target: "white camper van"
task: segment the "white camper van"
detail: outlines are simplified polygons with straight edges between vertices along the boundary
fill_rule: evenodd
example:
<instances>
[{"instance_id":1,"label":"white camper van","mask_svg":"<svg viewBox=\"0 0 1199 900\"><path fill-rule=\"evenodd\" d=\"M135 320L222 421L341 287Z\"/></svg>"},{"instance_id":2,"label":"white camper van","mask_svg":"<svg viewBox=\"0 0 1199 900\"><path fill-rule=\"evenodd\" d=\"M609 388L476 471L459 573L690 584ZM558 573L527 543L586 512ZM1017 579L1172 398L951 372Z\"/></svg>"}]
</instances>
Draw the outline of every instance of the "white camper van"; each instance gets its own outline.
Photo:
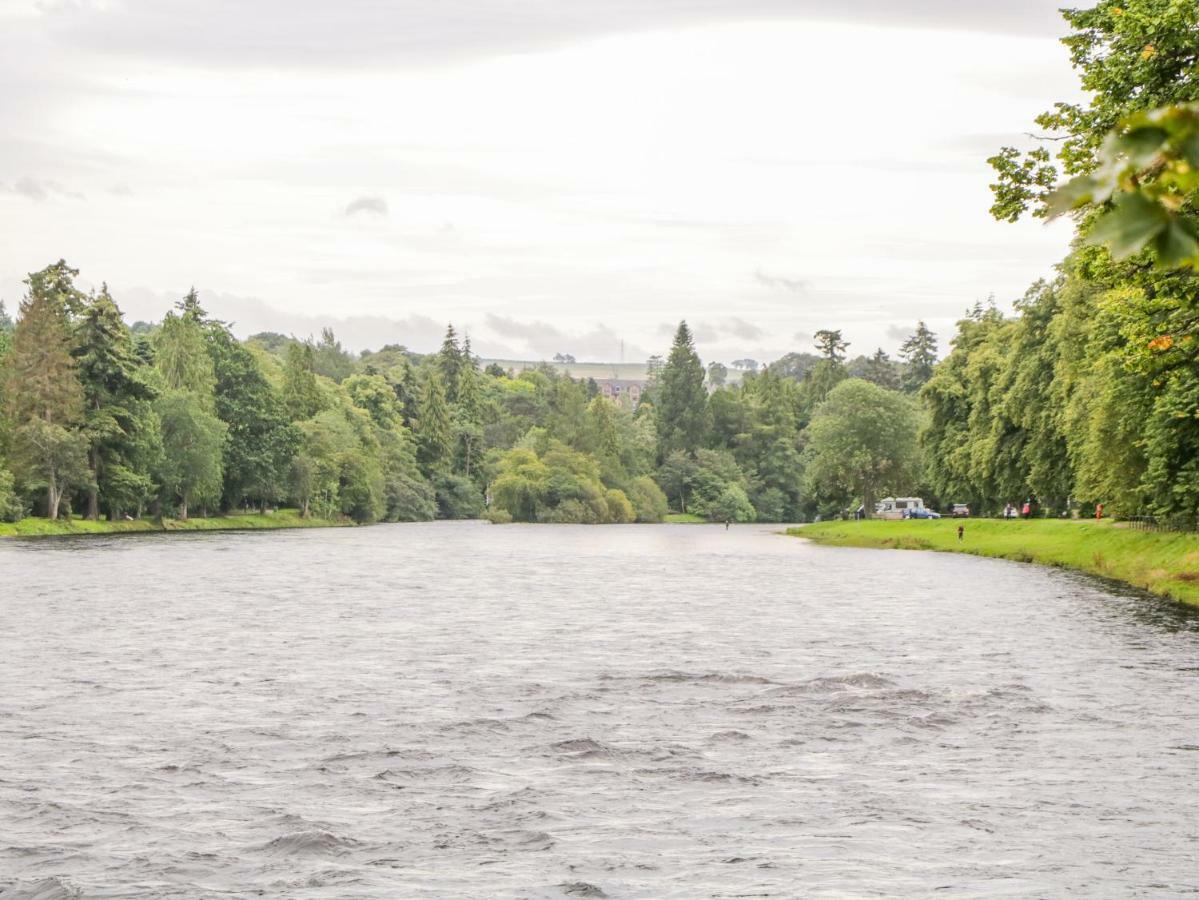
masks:
<instances>
[{"instance_id":1,"label":"white camper van","mask_svg":"<svg viewBox=\"0 0 1199 900\"><path fill-rule=\"evenodd\" d=\"M885 498L876 504L875 513L876 518L897 520L907 518L913 510L920 510L923 515L925 509L922 498L916 497L905 497L903 498Z\"/></svg>"}]
</instances>

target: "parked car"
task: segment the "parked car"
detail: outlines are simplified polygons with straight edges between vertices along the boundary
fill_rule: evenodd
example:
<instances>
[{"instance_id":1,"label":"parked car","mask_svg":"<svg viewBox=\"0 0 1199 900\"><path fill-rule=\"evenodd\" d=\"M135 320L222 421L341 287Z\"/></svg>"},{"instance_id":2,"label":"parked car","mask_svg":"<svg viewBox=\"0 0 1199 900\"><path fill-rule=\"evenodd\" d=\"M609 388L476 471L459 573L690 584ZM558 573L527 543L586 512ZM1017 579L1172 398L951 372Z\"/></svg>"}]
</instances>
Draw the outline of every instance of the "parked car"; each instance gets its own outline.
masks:
<instances>
[{"instance_id":1,"label":"parked car","mask_svg":"<svg viewBox=\"0 0 1199 900\"><path fill-rule=\"evenodd\" d=\"M942 518L940 514L932 510L922 507L918 507L907 511L905 518L912 519L937 519Z\"/></svg>"},{"instance_id":2,"label":"parked car","mask_svg":"<svg viewBox=\"0 0 1199 900\"><path fill-rule=\"evenodd\" d=\"M970 511L968 505L963 503L955 503L952 507L950 516L953 518L965 518L970 516Z\"/></svg>"}]
</instances>

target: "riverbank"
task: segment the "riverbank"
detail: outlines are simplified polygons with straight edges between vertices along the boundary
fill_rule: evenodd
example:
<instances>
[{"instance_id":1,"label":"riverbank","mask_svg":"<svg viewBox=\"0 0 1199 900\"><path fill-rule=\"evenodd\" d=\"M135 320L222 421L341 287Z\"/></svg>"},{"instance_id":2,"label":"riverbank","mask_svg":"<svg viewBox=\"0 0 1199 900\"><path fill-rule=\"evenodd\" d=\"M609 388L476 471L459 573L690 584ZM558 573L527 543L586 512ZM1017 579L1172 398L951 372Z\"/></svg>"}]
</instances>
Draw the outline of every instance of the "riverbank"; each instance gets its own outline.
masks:
<instances>
[{"instance_id":1,"label":"riverbank","mask_svg":"<svg viewBox=\"0 0 1199 900\"><path fill-rule=\"evenodd\" d=\"M160 524L148 519L127 520L112 522L104 520L94 521L79 518L53 521L43 518L29 517L14 523L0 522L0 537L29 537L194 531L268 530L294 528L335 527L354 525L350 519L303 518L295 509L284 509L268 514L254 513L241 515L193 517L186 520L164 519Z\"/></svg>"},{"instance_id":2,"label":"riverbank","mask_svg":"<svg viewBox=\"0 0 1199 900\"><path fill-rule=\"evenodd\" d=\"M1190 605L1199 606L1199 535L1134 531L1110 520L1094 521L943 519L939 520L823 522L788 530L788 534L835 546L956 552L1068 568L1119 581ZM964 540L958 542L957 526L965 527Z\"/></svg>"}]
</instances>

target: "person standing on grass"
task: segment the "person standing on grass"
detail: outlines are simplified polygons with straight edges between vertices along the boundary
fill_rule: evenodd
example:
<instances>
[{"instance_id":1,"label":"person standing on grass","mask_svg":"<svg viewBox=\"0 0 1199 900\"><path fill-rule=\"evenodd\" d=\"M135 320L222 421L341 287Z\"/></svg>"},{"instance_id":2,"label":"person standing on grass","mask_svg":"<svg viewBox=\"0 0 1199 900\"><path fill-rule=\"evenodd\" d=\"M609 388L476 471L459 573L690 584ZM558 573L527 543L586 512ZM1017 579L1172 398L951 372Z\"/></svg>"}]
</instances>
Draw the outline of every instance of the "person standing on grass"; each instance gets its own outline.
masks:
<instances>
[{"instance_id":1,"label":"person standing on grass","mask_svg":"<svg viewBox=\"0 0 1199 900\"><path fill-rule=\"evenodd\" d=\"M1096 520L1101 520L1103 516L1104 503L1097 503L1095 509L1095 516Z\"/></svg>"},{"instance_id":2,"label":"person standing on grass","mask_svg":"<svg viewBox=\"0 0 1199 900\"><path fill-rule=\"evenodd\" d=\"M959 542L964 540L964 525L959 525L957 529L957 533Z\"/></svg>"},{"instance_id":3,"label":"person standing on grass","mask_svg":"<svg viewBox=\"0 0 1199 900\"><path fill-rule=\"evenodd\" d=\"M1025 519L1030 518L1031 514L1031 501L1026 500L1022 508L1022 514Z\"/></svg>"}]
</instances>

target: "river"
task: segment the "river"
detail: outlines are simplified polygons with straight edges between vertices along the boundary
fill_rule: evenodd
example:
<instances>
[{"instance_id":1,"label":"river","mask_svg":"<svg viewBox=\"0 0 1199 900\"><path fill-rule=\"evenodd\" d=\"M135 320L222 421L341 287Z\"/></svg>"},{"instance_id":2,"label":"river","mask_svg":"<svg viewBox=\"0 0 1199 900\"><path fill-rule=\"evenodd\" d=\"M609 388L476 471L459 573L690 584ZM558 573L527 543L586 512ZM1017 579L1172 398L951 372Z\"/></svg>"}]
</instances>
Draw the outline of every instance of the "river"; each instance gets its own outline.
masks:
<instances>
[{"instance_id":1,"label":"river","mask_svg":"<svg viewBox=\"0 0 1199 900\"><path fill-rule=\"evenodd\" d=\"M1173 605L1071 573L963 556L818 547L759 526L492 526L476 523L436 523L328 530L0 542L0 898L567 898L833 897L882 895L1063 896L1168 896L1199 890L1199 618Z\"/></svg>"}]
</instances>

